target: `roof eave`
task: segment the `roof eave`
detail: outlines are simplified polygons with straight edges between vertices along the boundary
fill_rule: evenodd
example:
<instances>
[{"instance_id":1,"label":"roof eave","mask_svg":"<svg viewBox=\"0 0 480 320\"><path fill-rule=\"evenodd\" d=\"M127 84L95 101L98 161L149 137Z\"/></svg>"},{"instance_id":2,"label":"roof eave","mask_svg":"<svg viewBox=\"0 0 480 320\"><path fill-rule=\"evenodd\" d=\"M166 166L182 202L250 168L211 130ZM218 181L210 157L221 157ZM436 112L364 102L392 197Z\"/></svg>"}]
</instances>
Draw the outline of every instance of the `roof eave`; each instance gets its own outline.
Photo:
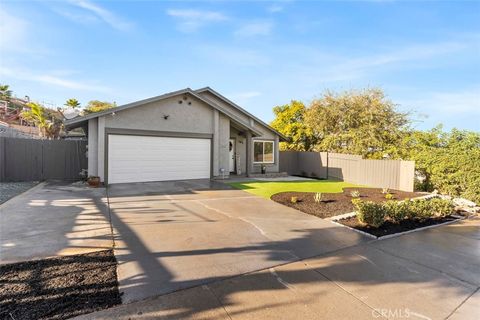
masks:
<instances>
[{"instance_id":1,"label":"roof eave","mask_svg":"<svg viewBox=\"0 0 480 320\"><path fill-rule=\"evenodd\" d=\"M288 141L288 138L281 133L276 130L266 123L247 111L235 103L211 88L207 86L196 90L194 91L199 93L202 92L207 91L211 93L220 99L223 100L228 103L242 112L246 114L273 132L278 135L281 141L284 142Z\"/></svg>"}]
</instances>

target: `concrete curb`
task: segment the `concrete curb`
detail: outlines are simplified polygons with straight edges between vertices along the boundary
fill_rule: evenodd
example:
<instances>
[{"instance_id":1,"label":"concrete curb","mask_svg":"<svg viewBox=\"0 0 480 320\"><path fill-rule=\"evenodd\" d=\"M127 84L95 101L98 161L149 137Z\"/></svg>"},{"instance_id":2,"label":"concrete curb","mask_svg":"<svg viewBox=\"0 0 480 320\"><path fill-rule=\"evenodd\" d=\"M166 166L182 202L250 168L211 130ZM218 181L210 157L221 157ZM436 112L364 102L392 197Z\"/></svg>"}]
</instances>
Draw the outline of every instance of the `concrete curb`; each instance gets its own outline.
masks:
<instances>
[{"instance_id":1,"label":"concrete curb","mask_svg":"<svg viewBox=\"0 0 480 320\"><path fill-rule=\"evenodd\" d=\"M22 198L26 195L37 190L38 189L44 186L46 183L47 182L43 181L41 182L29 189L9 199L0 205L0 209L6 208L10 204L15 202Z\"/></svg>"},{"instance_id":2,"label":"concrete curb","mask_svg":"<svg viewBox=\"0 0 480 320\"><path fill-rule=\"evenodd\" d=\"M336 221L338 221L342 219L334 220L327 220L332 223L349 229L366 236L372 239L378 240L382 240L396 237L407 234L424 230L438 227L450 224L464 220L468 218L469 217L465 217L454 215L451 216L455 218L455 220L448 221L443 223L431 225L406 231L388 235L378 237L366 232L347 226L342 224Z\"/></svg>"}]
</instances>

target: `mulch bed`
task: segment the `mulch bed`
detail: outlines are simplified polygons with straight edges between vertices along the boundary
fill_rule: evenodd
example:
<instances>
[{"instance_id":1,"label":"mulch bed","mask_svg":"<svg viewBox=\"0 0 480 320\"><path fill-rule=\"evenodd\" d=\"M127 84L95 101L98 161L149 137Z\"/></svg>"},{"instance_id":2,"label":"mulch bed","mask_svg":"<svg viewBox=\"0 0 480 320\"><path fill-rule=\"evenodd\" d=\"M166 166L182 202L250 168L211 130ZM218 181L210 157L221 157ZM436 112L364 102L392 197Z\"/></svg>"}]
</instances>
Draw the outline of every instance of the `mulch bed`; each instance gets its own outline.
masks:
<instances>
[{"instance_id":1,"label":"mulch bed","mask_svg":"<svg viewBox=\"0 0 480 320\"><path fill-rule=\"evenodd\" d=\"M104 309L121 303L116 272L117 263L112 250L92 253L30 261L4 265L0 265L0 319L65 319L82 314Z\"/></svg>"},{"instance_id":2,"label":"mulch bed","mask_svg":"<svg viewBox=\"0 0 480 320\"><path fill-rule=\"evenodd\" d=\"M287 206L294 208L303 212L323 218L330 217L347 213L354 211L354 207L351 201L353 199L350 193L355 190L359 191L361 195L360 198L365 201L381 202L386 201L385 194L381 193L382 189L376 188L344 188L342 193L322 193L322 202L316 203L314 200L315 193L305 192L285 192L276 194L271 197L272 200ZM394 196L393 200L402 200L408 198L413 198L421 196L423 194L412 192L408 192L393 190L388 191ZM298 198L298 203L292 203L290 197L294 196Z\"/></svg>"},{"instance_id":3,"label":"mulch bed","mask_svg":"<svg viewBox=\"0 0 480 320\"><path fill-rule=\"evenodd\" d=\"M388 235L407 231L415 229L443 223L459 219L449 216L448 217L438 218L434 218L428 219L424 221L412 220L405 220L399 223L392 223L391 221L387 221L381 226L377 228L372 227L364 224L358 221L356 217L338 220L337 222L342 224L373 235L379 237Z\"/></svg>"}]
</instances>

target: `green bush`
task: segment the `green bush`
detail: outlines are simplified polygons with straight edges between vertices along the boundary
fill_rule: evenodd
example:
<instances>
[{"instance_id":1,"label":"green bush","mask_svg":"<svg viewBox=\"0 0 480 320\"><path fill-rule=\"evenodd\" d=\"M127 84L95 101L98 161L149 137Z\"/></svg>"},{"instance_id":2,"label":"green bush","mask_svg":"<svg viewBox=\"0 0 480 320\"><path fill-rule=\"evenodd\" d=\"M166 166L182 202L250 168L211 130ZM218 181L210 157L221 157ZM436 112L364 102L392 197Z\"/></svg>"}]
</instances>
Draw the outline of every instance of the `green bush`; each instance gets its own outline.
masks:
<instances>
[{"instance_id":1,"label":"green bush","mask_svg":"<svg viewBox=\"0 0 480 320\"><path fill-rule=\"evenodd\" d=\"M454 207L455 207L452 201L450 200L437 198L429 199L429 203L432 208L433 211L435 216L440 217L444 217L449 215L454 211Z\"/></svg>"},{"instance_id":2,"label":"green bush","mask_svg":"<svg viewBox=\"0 0 480 320\"><path fill-rule=\"evenodd\" d=\"M410 218L416 219L422 221L423 221L434 216L434 213L433 208L430 204L429 200L423 199L419 199L417 200L412 200L408 202L409 209L411 216Z\"/></svg>"},{"instance_id":3,"label":"green bush","mask_svg":"<svg viewBox=\"0 0 480 320\"><path fill-rule=\"evenodd\" d=\"M386 212L386 214L390 219L391 221L396 223L400 223L402 220L407 219L412 217L412 213L411 208L409 204L409 201L400 202L394 201L386 201L383 205L384 208Z\"/></svg>"},{"instance_id":4,"label":"green bush","mask_svg":"<svg viewBox=\"0 0 480 320\"><path fill-rule=\"evenodd\" d=\"M444 199L434 198L432 199L428 199L408 200L400 202L396 201L387 201L383 203L376 203L369 201L363 201L359 199L353 199L352 202L356 209L356 214L357 218L360 222L365 223L373 227L379 227L388 219L395 223L399 223L403 220L408 219L413 219L421 221L435 217L445 217L452 213L454 208L453 201Z\"/></svg>"},{"instance_id":5,"label":"green bush","mask_svg":"<svg viewBox=\"0 0 480 320\"><path fill-rule=\"evenodd\" d=\"M382 204L369 201L362 201L359 199L354 199L357 201L352 201L356 208L356 216L359 221L373 227L377 228L381 226L385 221L386 213L385 215L385 210Z\"/></svg>"},{"instance_id":6,"label":"green bush","mask_svg":"<svg viewBox=\"0 0 480 320\"><path fill-rule=\"evenodd\" d=\"M445 132L441 126L439 126L429 131L414 131L406 135L404 139L403 144L399 149L403 159L414 160L416 169L425 179L421 181L416 181L415 186L417 190L430 191L436 189L441 193L447 194L455 197L459 196L480 203L480 158L480 132L453 129L449 132Z\"/></svg>"}]
</instances>

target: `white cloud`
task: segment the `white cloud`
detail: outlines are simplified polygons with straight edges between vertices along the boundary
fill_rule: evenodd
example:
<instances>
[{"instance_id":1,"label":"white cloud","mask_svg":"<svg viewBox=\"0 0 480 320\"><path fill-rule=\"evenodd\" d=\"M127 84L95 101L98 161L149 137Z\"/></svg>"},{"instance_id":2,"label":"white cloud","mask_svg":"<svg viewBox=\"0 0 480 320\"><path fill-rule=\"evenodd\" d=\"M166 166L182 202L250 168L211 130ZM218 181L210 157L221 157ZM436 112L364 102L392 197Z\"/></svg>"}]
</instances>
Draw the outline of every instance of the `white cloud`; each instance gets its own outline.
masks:
<instances>
[{"instance_id":1,"label":"white cloud","mask_svg":"<svg viewBox=\"0 0 480 320\"><path fill-rule=\"evenodd\" d=\"M123 31L127 31L134 27L132 23L121 18L112 12L90 1L86 0L71 0L70 3L93 14L98 18L117 30ZM71 16L72 19L78 18L78 16Z\"/></svg>"},{"instance_id":2,"label":"white cloud","mask_svg":"<svg viewBox=\"0 0 480 320\"><path fill-rule=\"evenodd\" d=\"M267 6L267 11L271 13L275 13L283 11L284 7L278 4L274 4L272 5L268 7Z\"/></svg>"},{"instance_id":3,"label":"white cloud","mask_svg":"<svg viewBox=\"0 0 480 320\"><path fill-rule=\"evenodd\" d=\"M166 13L170 16L178 20L178 28L180 31L188 33L196 31L202 27L211 23L221 22L230 19L221 12L213 11L208 11L188 9L169 9Z\"/></svg>"},{"instance_id":4,"label":"white cloud","mask_svg":"<svg viewBox=\"0 0 480 320\"><path fill-rule=\"evenodd\" d=\"M99 22L100 20L98 17L92 14L83 12L74 12L69 10L57 8L52 9L58 14L74 22L86 25Z\"/></svg>"},{"instance_id":5,"label":"white cloud","mask_svg":"<svg viewBox=\"0 0 480 320\"><path fill-rule=\"evenodd\" d=\"M107 92L111 90L108 87L77 81L70 80L56 75L55 76L56 72L46 73L41 73L39 74L23 70L24 69L15 69L3 67L0 67L0 76L4 77L8 77L24 81L31 81L39 83L45 85L51 85L64 88L78 90L100 92ZM62 71L58 73L64 73Z\"/></svg>"},{"instance_id":6,"label":"white cloud","mask_svg":"<svg viewBox=\"0 0 480 320\"><path fill-rule=\"evenodd\" d=\"M244 25L239 28L235 33L236 36L248 37L253 36L267 36L271 34L273 27L273 23L268 21L261 21L259 22L251 22Z\"/></svg>"},{"instance_id":7,"label":"white cloud","mask_svg":"<svg viewBox=\"0 0 480 320\"><path fill-rule=\"evenodd\" d=\"M469 49L472 44L467 41L461 42L455 42L445 42L425 44L420 45L416 44L408 45L404 47L391 48L387 51L383 53L378 53L365 56L353 57L343 57L339 55L332 57L332 60L322 65L321 71L322 75L317 75L327 81L344 81L358 79L368 76L373 72L381 72L387 70L387 68L404 68L408 66L420 67L422 68L435 63L440 63L434 59Z\"/></svg>"}]
</instances>

